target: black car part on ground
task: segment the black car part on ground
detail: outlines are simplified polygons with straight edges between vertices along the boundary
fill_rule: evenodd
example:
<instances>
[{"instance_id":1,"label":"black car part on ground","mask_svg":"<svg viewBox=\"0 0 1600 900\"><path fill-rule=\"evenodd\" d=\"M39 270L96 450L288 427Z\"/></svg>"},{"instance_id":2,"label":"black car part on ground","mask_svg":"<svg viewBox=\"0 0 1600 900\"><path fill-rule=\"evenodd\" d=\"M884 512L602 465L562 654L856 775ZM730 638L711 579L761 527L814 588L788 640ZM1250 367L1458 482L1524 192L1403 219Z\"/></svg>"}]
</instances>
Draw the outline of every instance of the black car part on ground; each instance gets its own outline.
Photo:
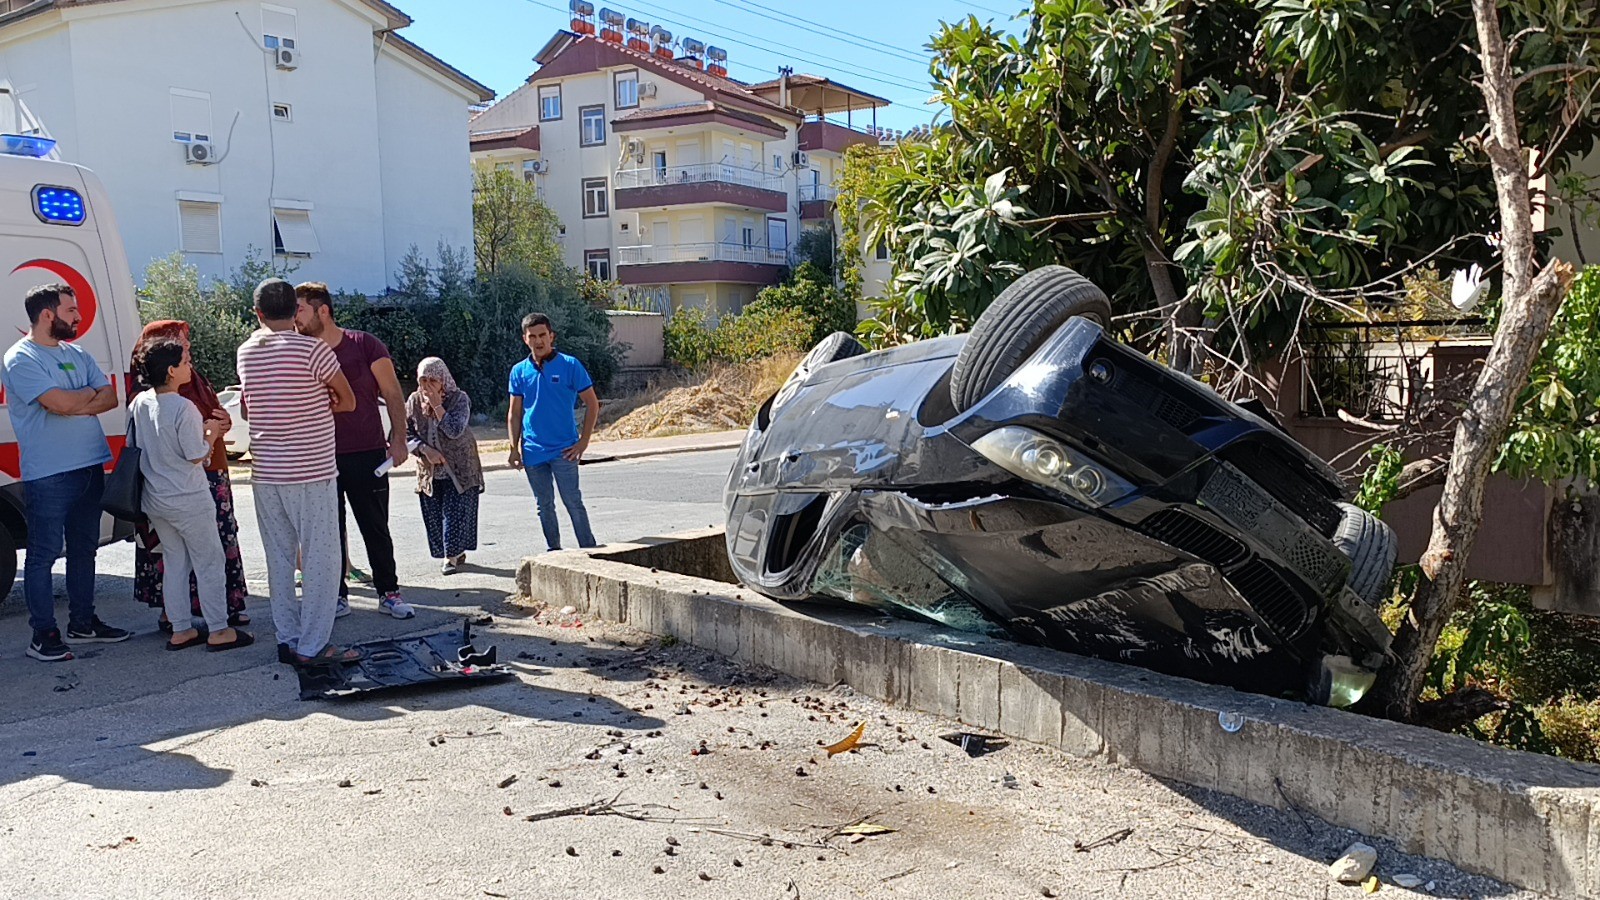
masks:
<instances>
[{"instance_id":1,"label":"black car part on ground","mask_svg":"<svg viewBox=\"0 0 1600 900\"><path fill-rule=\"evenodd\" d=\"M976 630L1001 630L1022 640L1267 693L1328 698L1352 672L1367 678L1381 665L1391 636L1373 611L1348 585L1352 561L1334 537L1393 535L1365 513L1341 503L1345 490L1336 473L1271 423L1108 338L1099 326L1079 317L1056 329L995 388L962 411L951 398L950 380L968 338L959 335L840 359L812 369L761 408L729 477L727 542L734 569L749 586L778 599L835 596ZM1022 477L993 459L995 435L1035 442L1093 474L1089 503L1065 486ZM1366 583L1387 579L1393 544L1367 553Z\"/></svg>"},{"instance_id":2,"label":"black car part on ground","mask_svg":"<svg viewBox=\"0 0 1600 900\"><path fill-rule=\"evenodd\" d=\"M472 644L471 621L466 621L461 629L410 638L376 640L353 646L364 653L362 659L354 663L318 662L296 666L301 700L338 699L411 689L461 687L505 680L513 676L512 669L496 662L497 652L493 645L480 652Z\"/></svg>"}]
</instances>

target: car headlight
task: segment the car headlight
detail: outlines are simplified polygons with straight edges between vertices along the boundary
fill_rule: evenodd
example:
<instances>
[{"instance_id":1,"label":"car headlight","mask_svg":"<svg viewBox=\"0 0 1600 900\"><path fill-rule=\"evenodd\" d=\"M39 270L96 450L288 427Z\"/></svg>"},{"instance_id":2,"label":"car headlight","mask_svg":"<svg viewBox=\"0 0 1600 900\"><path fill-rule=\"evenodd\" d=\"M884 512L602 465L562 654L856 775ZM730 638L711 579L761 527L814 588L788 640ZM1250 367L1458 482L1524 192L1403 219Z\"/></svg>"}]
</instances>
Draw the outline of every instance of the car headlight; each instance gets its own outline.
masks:
<instances>
[{"instance_id":1,"label":"car headlight","mask_svg":"<svg viewBox=\"0 0 1600 900\"><path fill-rule=\"evenodd\" d=\"M1112 502L1134 492L1134 486L1099 463L1061 442L1033 430L1018 426L1007 426L985 434L973 443L973 448L995 464L1028 481L1059 491L1092 508Z\"/></svg>"}]
</instances>

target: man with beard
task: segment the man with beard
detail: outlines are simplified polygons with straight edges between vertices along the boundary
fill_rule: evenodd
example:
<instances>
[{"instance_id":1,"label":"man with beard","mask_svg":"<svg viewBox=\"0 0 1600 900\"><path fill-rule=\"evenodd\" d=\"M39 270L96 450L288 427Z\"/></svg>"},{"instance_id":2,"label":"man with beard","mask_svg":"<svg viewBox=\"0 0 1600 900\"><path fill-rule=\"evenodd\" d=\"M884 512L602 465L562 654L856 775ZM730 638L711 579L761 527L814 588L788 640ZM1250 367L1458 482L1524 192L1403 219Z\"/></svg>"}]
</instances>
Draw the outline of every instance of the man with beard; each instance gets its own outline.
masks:
<instances>
[{"instance_id":1,"label":"man with beard","mask_svg":"<svg viewBox=\"0 0 1600 900\"><path fill-rule=\"evenodd\" d=\"M343 564L337 615L349 613L347 580L350 568L345 508L350 506L365 544L380 609L398 620L411 618L416 614L400 593L393 544L388 525L389 487L387 475L376 472L388 458L396 466L404 463L408 457L404 400L389 350L374 334L338 326L334 318L332 297L326 283L306 282L294 287L297 300L295 327L300 333L323 340L333 351L357 401L354 410L334 415L338 474L337 485ZM389 412L389 430L385 435L379 405L381 396Z\"/></svg>"},{"instance_id":2,"label":"man with beard","mask_svg":"<svg viewBox=\"0 0 1600 900\"><path fill-rule=\"evenodd\" d=\"M24 572L24 591L33 637L26 655L42 661L62 661L74 658L68 644L121 642L132 633L103 623L94 612L95 559L99 543L105 464L113 460L97 416L117 406L116 390L90 354L72 343L81 320L75 293L63 283L34 287L24 298L32 329L5 353L0 374L19 449L28 534ZM66 549L66 585L69 602L68 626L64 644L55 619L52 567Z\"/></svg>"}]
</instances>

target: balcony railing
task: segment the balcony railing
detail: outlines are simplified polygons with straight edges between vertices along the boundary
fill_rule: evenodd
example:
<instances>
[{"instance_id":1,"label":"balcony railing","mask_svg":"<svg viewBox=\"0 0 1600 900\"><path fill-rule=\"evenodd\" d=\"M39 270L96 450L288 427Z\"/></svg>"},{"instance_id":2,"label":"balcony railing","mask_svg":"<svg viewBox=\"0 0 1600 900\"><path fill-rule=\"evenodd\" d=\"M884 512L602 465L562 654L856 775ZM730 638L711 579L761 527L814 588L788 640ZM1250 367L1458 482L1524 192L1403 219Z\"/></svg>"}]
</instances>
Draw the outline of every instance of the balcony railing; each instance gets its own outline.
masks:
<instances>
[{"instance_id":1,"label":"balcony railing","mask_svg":"<svg viewBox=\"0 0 1600 900\"><path fill-rule=\"evenodd\" d=\"M617 265L634 265L707 261L749 263L767 265L785 265L789 262L787 250L770 248L764 245L749 245L736 241L626 246L619 248Z\"/></svg>"},{"instance_id":2,"label":"balcony railing","mask_svg":"<svg viewBox=\"0 0 1600 900\"><path fill-rule=\"evenodd\" d=\"M783 179L759 168L751 168L740 164L719 162L715 163L702 163L680 166L655 167L621 170L617 174L615 187L619 189L651 187L681 184L710 183L730 184L775 191L784 192Z\"/></svg>"},{"instance_id":3,"label":"balcony railing","mask_svg":"<svg viewBox=\"0 0 1600 900\"><path fill-rule=\"evenodd\" d=\"M798 188L800 202L823 201L835 201L837 197L837 189L835 185L829 184L813 184L801 183Z\"/></svg>"}]
</instances>

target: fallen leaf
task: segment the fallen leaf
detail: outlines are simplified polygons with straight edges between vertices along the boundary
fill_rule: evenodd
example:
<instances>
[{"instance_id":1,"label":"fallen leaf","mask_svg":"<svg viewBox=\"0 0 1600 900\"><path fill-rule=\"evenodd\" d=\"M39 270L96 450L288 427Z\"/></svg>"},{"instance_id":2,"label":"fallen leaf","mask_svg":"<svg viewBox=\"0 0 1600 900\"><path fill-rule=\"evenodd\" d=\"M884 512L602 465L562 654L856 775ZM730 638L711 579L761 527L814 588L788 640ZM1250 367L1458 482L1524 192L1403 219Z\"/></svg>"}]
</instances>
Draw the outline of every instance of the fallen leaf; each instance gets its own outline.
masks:
<instances>
[{"instance_id":1,"label":"fallen leaf","mask_svg":"<svg viewBox=\"0 0 1600 900\"><path fill-rule=\"evenodd\" d=\"M1380 882L1377 876L1373 875L1363 882L1361 886L1364 893L1369 894L1375 893L1379 890Z\"/></svg>"},{"instance_id":2,"label":"fallen leaf","mask_svg":"<svg viewBox=\"0 0 1600 900\"><path fill-rule=\"evenodd\" d=\"M866 722L862 721L849 736L838 742L830 745L825 748L829 757L848 751L856 747L864 733Z\"/></svg>"},{"instance_id":3,"label":"fallen leaf","mask_svg":"<svg viewBox=\"0 0 1600 900\"><path fill-rule=\"evenodd\" d=\"M896 829L868 822L862 822L839 829L837 833L841 835L855 835L870 836L895 833Z\"/></svg>"}]
</instances>

